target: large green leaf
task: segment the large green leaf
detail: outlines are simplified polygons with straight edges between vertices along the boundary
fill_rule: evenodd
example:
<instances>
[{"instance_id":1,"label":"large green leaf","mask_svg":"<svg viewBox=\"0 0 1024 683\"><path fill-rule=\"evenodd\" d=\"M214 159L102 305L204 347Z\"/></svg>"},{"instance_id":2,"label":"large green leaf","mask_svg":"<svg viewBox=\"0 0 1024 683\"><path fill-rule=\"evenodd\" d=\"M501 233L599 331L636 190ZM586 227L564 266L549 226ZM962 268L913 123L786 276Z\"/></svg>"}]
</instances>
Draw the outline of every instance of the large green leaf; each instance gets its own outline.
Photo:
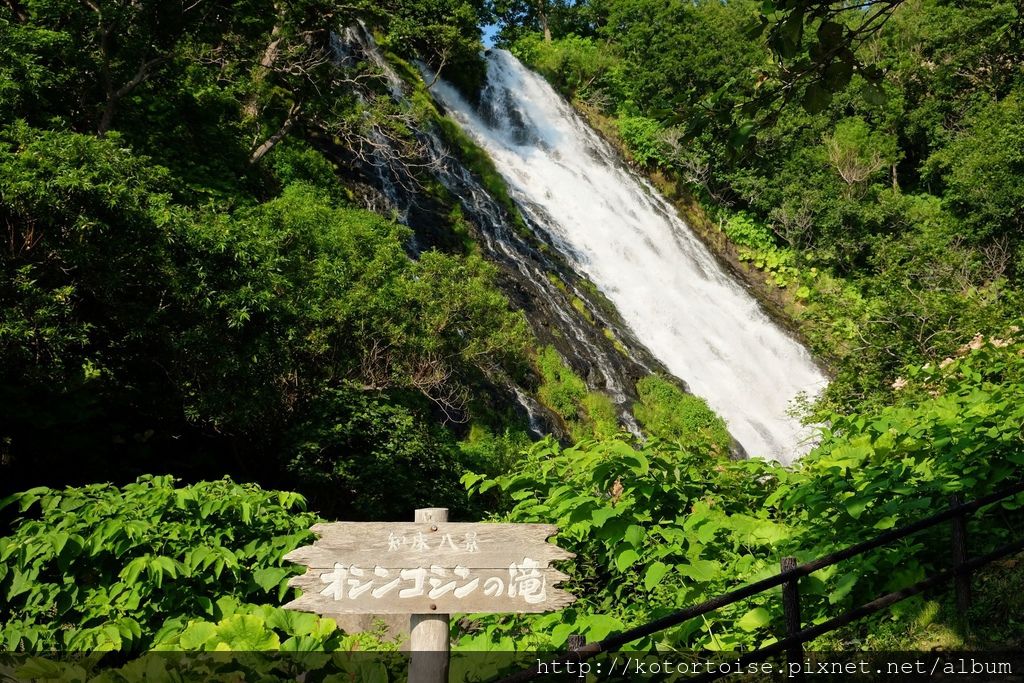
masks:
<instances>
[{"instance_id":1,"label":"large green leaf","mask_svg":"<svg viewBox=\"0 0 1024 683\"><path fill-rule=\"evenodd\" d=\"M639 560L639 554L632 548L627 546L621 549L617 554L615 560L615 566L620 573L623 573Z\"/></svg>"},{"instance_id":2,"label":"large green leaf","mask_svg":"<svg viewBox=\"0 0 1024 683\"><path fill-rule=\"evenodd\" d=\"M649 566L644 578L644 585L647 590L651 590L660 583L669 570L669 566L662 562L656 561Z\"/></svg>"},{"instance_id":3,"label":"large green leaf","mask_svg":"<svg viewBox=\"0 0 1024 683\"><path fill-rule=\"evenodd\" d=\"M279 637L271 630L267 626L264 620L260 616L245 614L236 614L222 621L217 625L214 637L217 641L217 649L224 649L232 651L255 651L273 649L277 649L280 645Z\"/></svg>"},{"instance_id":4,"label":"large green leaf","mask_svg":"<svg viewBox=\"0 0 1024 683\"><path fill-rule=\"evenodd\" d=\"M757 607L744 614L736 623L738 627L748 632L753 631L766 625L772 620L770 614L764 607Z\"/></svg>"}]
</instances>

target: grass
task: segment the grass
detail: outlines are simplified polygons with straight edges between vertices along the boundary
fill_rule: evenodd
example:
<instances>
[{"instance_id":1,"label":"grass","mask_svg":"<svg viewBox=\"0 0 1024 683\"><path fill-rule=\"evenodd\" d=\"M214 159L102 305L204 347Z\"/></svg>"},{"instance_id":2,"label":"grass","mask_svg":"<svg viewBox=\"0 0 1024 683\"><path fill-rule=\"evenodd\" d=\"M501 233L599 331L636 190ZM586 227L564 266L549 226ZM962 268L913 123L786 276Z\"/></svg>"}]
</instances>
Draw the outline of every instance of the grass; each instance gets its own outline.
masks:
<instances>
[{"instance_id":1,"label":"grass","mask_svg":"<svg viewBox=\"0 0 1024 683\"><path fill-rule=\"evenodd\" d=\"M633 407L634 416L647 434L672 441L706 443L715 453L728 454L731 441L731 437L722 418L715 414L703 399L685 392L666 378L654 375L640 379L636 386L639 398Z\"/></svg>"},{"instance_id":2,"label":"grass","mask_svg":"<svg viewBox=\"0 0 1024 683\"><path fill-rule=\"evenodd\" d=\"M629 354L627 349L623 343L618 339L612 330L608 328L604 328L603 331L604 336L610 341L617 352L628 358Z\"/></svg>"},{"instance_id":3,"label":"grass","mask_svg":"<svg viewBox=\"0 0 1024 683\"><path fill-rule=\"evenodd\" d=\"M596 321L594 317L580 298L574 296L571 300L571 306L591 325L595 325Z\"/></svg>"},{"instance_id":4,"label":"grass","mask_svg":"<svg viewBox=\"0 0 1024 683\"><path fill-rule=\"evenodd\" d=\"M561 419L575 442L589 438L605 438L615 435L620 429L617 410L613 402L606 394L596 391L588 391L586 382L567 365L554 347L548 346L537 351L534 362L542 381L537 393L539 400Z\"/></svg>"}]
</instances>

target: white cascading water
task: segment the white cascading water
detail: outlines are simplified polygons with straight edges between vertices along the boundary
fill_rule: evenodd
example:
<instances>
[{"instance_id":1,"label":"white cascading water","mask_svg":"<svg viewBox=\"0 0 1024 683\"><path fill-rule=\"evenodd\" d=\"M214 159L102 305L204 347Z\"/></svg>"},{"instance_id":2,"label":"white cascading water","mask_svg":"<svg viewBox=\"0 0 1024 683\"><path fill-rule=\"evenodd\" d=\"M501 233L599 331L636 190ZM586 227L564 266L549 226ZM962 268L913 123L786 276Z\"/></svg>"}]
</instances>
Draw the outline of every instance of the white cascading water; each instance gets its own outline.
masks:
<instances>
[{"instance_id":1,"label":"white cascading water","mask_svg":"<svg viewBox=\"0 0 1024 683\"><path fill-rule=\"evenodd\" d=\"M463 128L490 154L520 207L577 269L588 277L614 304L642 343L672 372L726 420L730 431L750 455L767 457L787 463L807 450L808 431L786 414L789 404L801 391L815 396L827 381L807 351L763 312L754 298L726 272L673 209L647 182L623 165L615 153L540 76L527 69L507 51L491 50L488 55L488 81L478 109L471 106L451 85L439 80L433 87L434 94Z\"/></svg>"}]
</instances>

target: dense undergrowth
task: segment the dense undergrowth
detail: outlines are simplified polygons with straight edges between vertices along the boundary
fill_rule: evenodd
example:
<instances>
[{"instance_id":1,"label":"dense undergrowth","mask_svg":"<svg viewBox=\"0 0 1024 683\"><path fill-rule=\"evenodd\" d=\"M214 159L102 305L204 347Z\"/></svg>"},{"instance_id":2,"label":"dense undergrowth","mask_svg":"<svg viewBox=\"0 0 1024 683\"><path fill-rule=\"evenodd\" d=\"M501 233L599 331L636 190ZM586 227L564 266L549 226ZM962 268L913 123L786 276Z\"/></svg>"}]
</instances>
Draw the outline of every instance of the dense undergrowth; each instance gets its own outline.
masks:
<instances>
[{"instance_id":1,"label":"dense undergrowth","mask_svg":"<svg viewBox=\"0 0 1024 683\"><path fill-rule=\"evenodd\" d=\"M1024 459L1023 340L1015 333L1003 338L979 339L939 366L909 367L894 405L851 414L833 413L819 445L792 468L757 460L736 461L716 456L693 441L652 440L641 446L627 438L582 442L568 449L549 441L535 445L521 465L503 477L467 476L466 483L481 494L497 488L511 509L502 519L524 522L548 521L559 524L558 543L578 555L569 565L570 589L583 599L559 614L523 618L478 617L479 630L463 636L463 647L561 647L570 633L582 633L591 641L778 572L780 557L790 554L805 562L924 517L946 506L952 493L971 499L1018 481ZM804 619L812 623L923 579L926 575L948 567L948 529L943 526L818 572L802 582ZM730 649L768 644L783 629L779 592L769 592L667 631L636 647ZM1022 495L978 513L970 524L973 554L1007 542L1021 523ZM925 603L919 597L899 604L884 621L917 619ZM992 616L975 615L982 625Z\"/></svg>"}]
</instances>

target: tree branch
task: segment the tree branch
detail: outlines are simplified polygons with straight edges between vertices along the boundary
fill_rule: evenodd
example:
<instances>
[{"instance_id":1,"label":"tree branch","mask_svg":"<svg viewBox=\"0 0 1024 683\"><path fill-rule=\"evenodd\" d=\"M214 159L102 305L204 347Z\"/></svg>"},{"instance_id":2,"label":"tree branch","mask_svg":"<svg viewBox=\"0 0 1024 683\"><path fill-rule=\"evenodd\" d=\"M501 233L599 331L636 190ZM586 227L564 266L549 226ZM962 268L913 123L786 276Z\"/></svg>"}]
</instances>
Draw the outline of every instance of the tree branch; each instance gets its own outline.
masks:
<instances>
[{"instance_id":1,"label":"tree branch","mask_svg":"<svg viewBox=\"0 0 1024 683\"><path fill-rule=\"evenodd\" d=\"M256 164L284 138L300 117L302 107L301 103L296 103L291 106L288 114L279 129L253 151L250 157L249 164L252 165Z\"/></svg>"}]
</instances>

